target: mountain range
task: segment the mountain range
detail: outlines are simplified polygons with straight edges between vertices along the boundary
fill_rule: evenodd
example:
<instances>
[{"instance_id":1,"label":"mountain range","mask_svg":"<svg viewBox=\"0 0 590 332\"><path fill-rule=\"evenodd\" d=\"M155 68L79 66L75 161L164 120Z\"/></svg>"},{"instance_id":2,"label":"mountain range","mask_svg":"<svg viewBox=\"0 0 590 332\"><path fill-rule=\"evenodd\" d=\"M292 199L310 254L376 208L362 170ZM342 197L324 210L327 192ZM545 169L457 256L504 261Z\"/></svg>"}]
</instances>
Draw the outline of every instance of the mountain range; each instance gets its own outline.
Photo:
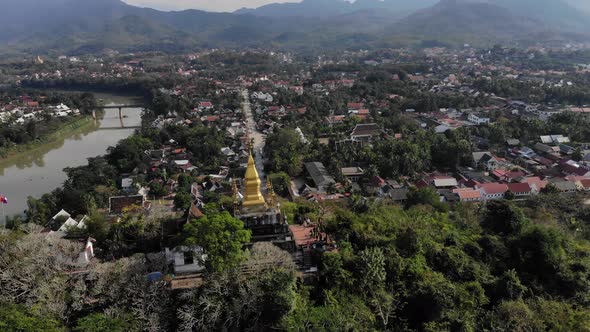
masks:
<instances>
[{"instance_id":1,"label":"mountain range","mask_svg":"<svg viewBox=\"0 0 590 332\"><path fill-rule=\"evenodd\" d=\"M319 18L332 17L366 10L381 11L385 10L390 13L401 14L408 14L414 11L432 6L438 2L438 0L415 0L411 1L403 0L358 0L351 2L344 0L304 0L299 3L275 3L252 9L243 8L235 12L237 14L251 14L256 16L271 17L308 17Z\"/></svg>"},{"instance_id":2,"label":"mountain range","mask_svg":"<svg viewBox=\"0 0 590 332\"><path fill-rule=\"evenodd\" d=\"M500 42L526 41L532 43L545 40L587 40L590 29L590 15L572 5L566 0L358 0L353 3L342 0L304 0L299 3L272 4L253 9L241 9L233 13L216 13L194 10L168 12L128 5L120 0L3 0L0 13L0 51L35 54L60 53L75 54L99 52L105 49L114 49L122 51L139 51L158 50L176 52L215 47L271 47L302 50L320 49L367 48L378 46L413 46L427 43L453 46L465 43L484 45Z\"/></svg>"}]
</instances>

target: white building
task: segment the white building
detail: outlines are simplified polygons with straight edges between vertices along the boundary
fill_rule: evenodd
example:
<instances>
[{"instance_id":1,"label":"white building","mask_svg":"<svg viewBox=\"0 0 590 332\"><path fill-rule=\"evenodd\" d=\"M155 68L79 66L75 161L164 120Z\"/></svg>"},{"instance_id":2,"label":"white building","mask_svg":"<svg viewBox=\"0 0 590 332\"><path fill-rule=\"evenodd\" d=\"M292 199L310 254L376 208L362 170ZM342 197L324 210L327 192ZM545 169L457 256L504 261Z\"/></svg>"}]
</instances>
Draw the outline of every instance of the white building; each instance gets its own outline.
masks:
<instances>
[{"instance_id":1,"label":"white building","mask_svg":"<svg viewBox=\"0 0 590 332\"><path fill-rule=\"evenodd\" d=\"M477 125L489 124L490 122L490 118L486 117L479 113L472 113L468 115L468 121L469 121Z\"/></svg>"},{"instance_id":2,"label":"white building","mask_svg":"<svg viewBox=\"0 0 590 332\"><path fill-rule=\"evenodd\" d=\"M165 249L166 259L168 263L174 265L174 272L177 274L187 274L201 272L205 270L205 267L201 263L206 259L207 255L203 251L202 247L193 247L179 246L171 250L168 248Z\"/></svg>"}]
</instances>

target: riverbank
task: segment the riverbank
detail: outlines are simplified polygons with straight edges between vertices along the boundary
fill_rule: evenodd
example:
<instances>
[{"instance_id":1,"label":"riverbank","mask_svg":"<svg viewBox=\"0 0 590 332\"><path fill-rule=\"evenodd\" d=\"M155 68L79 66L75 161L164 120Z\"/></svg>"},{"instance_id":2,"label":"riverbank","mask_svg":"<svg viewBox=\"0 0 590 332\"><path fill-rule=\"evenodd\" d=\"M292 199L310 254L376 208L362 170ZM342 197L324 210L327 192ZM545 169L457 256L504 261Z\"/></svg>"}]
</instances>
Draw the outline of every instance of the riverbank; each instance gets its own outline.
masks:
<instances>
[{"instance_id":1,"label":"riverbank","mask_svg":"<svg viewBox=\"0 0 590 332\"><path fill-rule=\"evenodd\" d=\"M57 129L45 135L30 143L18 145L8 148L4 148L0 149L0 164L10 161L13 158L18 158L21 154L28 153L34 150L43 148L44 146L53 144L64 140L74 134L86 132L90 129L98 129L98 123L89 115L85 115L72 118L59 125Z\"/></svg>"}]
</instances>

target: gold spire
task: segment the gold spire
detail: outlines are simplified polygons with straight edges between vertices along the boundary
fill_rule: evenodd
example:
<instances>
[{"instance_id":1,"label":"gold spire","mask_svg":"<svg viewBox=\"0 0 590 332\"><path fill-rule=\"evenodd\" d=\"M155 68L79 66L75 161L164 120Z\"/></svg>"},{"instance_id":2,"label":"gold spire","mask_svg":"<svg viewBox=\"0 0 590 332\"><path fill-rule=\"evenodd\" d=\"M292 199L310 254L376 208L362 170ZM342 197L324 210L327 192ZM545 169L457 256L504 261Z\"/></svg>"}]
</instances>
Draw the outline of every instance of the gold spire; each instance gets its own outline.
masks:
<instances>
[{"instance_id":1,"label":"gold spire","mask_svg":"<svg viewBox=\"0 0 590 332\"><path fill-rule=\"evenodd\" d=\"M267 177L266 187L268 193L267 193L269 204L271 207L275 207L276 198L275 195L271 180Z\"/></svg>"},{"instance_id":2,"label":"gold spire","mask_svg":"<svg viewBox=\"0 0 590 332\"><path fill-rule=\"evenodd\" d=\"M250 154L247 169L245 175L244 188L245 186L244 195L243 206L246 207L260 206L265 205L265 200L260 190L261 185L261 181L257 172L255 162L251 151Z\"/></svg>"},{"instance_id":3,"label":"gold spire","mask_svg":"<svg viewBox=\"0 0 590 332\"><path fill-rule=\"evenodd\" d=\"M234 215L237 215L238 211L239 203L239 193L237 184L237 180L234 179L233 184L232 182L233 200Z\"/></svg>"}]
</instances>

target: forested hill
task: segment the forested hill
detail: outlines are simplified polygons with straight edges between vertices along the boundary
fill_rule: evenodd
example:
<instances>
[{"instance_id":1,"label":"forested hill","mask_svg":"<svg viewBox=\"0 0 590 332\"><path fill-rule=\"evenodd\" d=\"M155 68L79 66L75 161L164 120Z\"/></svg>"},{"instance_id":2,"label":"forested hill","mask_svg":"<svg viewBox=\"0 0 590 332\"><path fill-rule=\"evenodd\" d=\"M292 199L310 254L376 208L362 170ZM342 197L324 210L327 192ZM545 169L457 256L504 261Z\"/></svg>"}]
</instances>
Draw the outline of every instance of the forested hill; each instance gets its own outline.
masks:
<instances>
[{"instance_id":1,"label":"forested hill","mask_svg":"<svg viewBox=\"0 0 590 332\"><path fill-rule=\"evenodd\" d=\"M214 13L196 10L169 12L131 6L119 0L49 0L41 2L30 0L4 0L0 14L0 51L33 54L76 54L97 52L107 49L126 51L158 50L172 52L180 52L202 48L223 47L273 47L293 50L361 48L420 45L424 41L435 41L445 45L456 46L466 43L482 45L519 40L538 42L546 40L587 40L589 16L564 2L544 2L529 6L529 0L506 1L446 0L423 0L409 4L400 0L360 0L351 4L341 0L308 0L298 3L268 5L254 10L242 10L235 13Z\"/></svg>"},{"instance_id":2,"label":"forested hill","mask_svg":"<svg viewBox=\"0 0 590 332\"><path fill-rule=\"evenodd\" d=\"M352 3L344 0L305 0L299 3L276 3L265 5L255 9L243 8L235 12L237 14L250 14L263 17L291 17L295 16L320 18L335 17L344 14L352 13L365 10L377 10L381 11L385 10L387 14L392 15L399 13L407 14L436 4L438 0L416 0L412 1L400 0L358 0Z\"/></svg>"}]
</instances>

